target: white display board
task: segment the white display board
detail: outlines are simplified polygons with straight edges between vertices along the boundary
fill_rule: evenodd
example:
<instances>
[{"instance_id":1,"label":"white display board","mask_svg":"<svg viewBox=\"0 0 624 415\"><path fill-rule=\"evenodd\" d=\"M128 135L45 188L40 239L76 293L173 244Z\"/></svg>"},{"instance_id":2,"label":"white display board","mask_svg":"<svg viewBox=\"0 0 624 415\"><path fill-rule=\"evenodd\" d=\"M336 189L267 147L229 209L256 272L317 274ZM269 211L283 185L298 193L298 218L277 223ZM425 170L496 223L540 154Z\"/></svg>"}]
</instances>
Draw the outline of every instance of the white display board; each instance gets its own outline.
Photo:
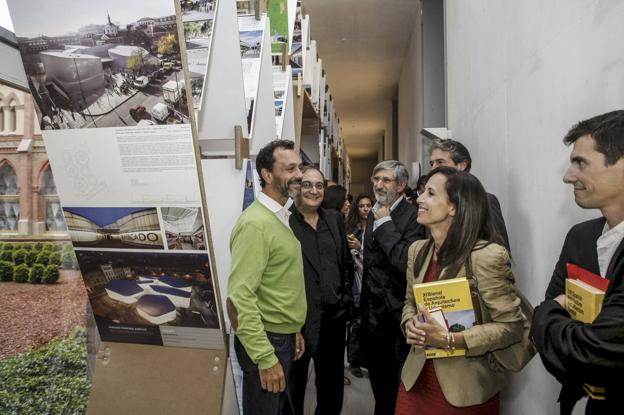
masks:
<instances>
[{"instance_id":1,"label":"white display board","mask_svg":"<svg viewBox=\"0 0 624 415\"><path fill-rule=\"evenodd\" d=\"M236 5L233 1L218 1L216 16L213 27L212 35L211 54L207 69L207 75L204 87L202 102L202 108L198 116L198 136L203 154L234 154L234 130L237 125L242 127L246 136L249 132L248 128L239 41Z\"/></svg>"}]
</instances>

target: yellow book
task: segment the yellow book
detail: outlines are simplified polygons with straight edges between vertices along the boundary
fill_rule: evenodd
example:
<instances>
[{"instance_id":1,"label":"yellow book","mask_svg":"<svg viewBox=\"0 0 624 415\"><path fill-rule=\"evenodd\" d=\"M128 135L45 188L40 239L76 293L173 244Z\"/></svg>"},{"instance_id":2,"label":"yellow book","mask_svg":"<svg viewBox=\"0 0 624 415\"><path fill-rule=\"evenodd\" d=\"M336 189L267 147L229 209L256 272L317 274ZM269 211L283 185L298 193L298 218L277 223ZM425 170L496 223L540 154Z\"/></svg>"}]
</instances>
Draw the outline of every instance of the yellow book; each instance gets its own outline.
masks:
<instances>
[{"instance_id":1,"label":"yellow book","mask_svg":"<svg viewBox=\"0 0 624 415\"><path fill-rule=\"evenodd\" d=\"M414 296L417 304L421 304L428 310L435 310L437 315L432 316L440 323L439 311L443 315L442 319L446 322L446 328L451 332L460 332L470 328L476 324L476 319L471 296L469 284L467 278L456 278L426 283L413 285ZM465 355L465 349L456 348L453 352L443 349L428 347L425 352L427 358L441 358L459 356Z\"/></svg>"},{"instance_id":2,"label":"yellow book","mask_svg":"<svg viewBox=\"0 0 624 415\"><path fill-rule=\"evenodd\" d=\"M565 281L566 305L566 309L573 319L586 323L592 323L600 312L604 298L605 292L597 288L578 279L573 279L567 278Z\"/></svg>"}]
</instances>

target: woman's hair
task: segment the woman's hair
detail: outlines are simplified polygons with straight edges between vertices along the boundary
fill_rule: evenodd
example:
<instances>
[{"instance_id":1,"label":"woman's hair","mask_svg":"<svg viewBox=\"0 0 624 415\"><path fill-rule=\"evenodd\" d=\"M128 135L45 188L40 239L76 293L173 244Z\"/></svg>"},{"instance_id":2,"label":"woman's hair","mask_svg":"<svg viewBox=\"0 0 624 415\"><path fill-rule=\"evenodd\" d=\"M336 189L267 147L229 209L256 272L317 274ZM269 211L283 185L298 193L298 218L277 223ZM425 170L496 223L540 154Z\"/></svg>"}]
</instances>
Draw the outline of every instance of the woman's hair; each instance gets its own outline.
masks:
<instances>
[{"instance_id":1,"label":"woman's hair","mask_svg":"<svg viewBox=\"0 0 624 415\"><path fill-rule=\"evenodd\" d=\"M346 221L346 230L347 234L352 234L358 227L360 222L358 205L362 199L369 199L372 205L373 199L371 196L366 193L360 193L355 200L355 203L352 204L348 215Z\"/></svg>"},{"instance_id":2,"label":"woman's hair","mask_svg":"<svg viewBox=\"0 0 624 415\"><path fill-rule=\"evenodd\" d=\"M492 222L490 210L486 192L479 180L470 173L446 166L442 166L430 171L427 181L435 174L441 174L447 178L445 187L449 202L455 207L456 212L445 239L438 252L438 269L448 268L450 274L457 274L462 266L467 262L473 250L483 248L491 243L498 243L502 245L502 239L496 232ZM419 271L423 264L427 253L433 245L433 241L431 237L425 249L421 250L415 262L415 272ZM483 245L476 246L478 241L486 241Z\"/></svg>"},{"instance_id":3,"label":"woman's hair","mask_svg":"<svg viewBox=\"0 0 624 415\"><path fill-rule=\"evenodd\" d=\"M332 209L340 212L345 203L347 193L346 189L342 186L338 185L333 185L326 188L321 206L326 209Z\"/></svg>"}]
</instances>

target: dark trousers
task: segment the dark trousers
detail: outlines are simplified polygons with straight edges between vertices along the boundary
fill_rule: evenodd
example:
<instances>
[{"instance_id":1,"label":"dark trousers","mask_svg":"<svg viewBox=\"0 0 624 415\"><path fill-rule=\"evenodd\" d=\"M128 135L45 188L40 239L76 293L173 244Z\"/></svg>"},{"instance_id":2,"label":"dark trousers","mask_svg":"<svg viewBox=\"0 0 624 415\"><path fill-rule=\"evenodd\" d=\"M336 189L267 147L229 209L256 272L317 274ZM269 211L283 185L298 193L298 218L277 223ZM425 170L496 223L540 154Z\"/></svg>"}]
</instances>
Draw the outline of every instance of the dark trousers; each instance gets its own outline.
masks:
<instances>
[{"instance_id":1,"label":"dark trousers","mask_svg":"<svg viewBox=\"0 0 624 415\"><path fill-rule=\"evenodd\" d=\"M342 317L334 320L322 318L318 346L311 356L307 351L304 356L293 364L292 374L293 396L293 404L296 415L304 415L304 401L310 360L314 360L316 394L317 398L316 414L325 415L339 415L342 409L344 386L344 356L346 325L346 320Z\"/></svg>"},{"instance_id":2,"label":"dark trousers","mask_svg":"<svg viewBox=\"0 0 624 415\"><path fill-rule=\"evenodd\" d=\"M234 344L237 357L243 373L243 385L242 389L243 399L243 413L246 415L280 415L286 398L286 392L282 393L274 393L262 390L258 366L252 361L237 337L236 336ZM275 349L275 353L283 369L286 379L289 379L291 367L295 354L296 343L295 334L287 334L267 333L267 337ZM287 380L287 389L289 385Z\"/></svg>"},{"instance_id":3,"label":"dark trousers","mask_svg":"<svg viewBox=\"0 0 624 415\"><path fill-rule=\"evenodd\" d=\"M409 350L408 346L402 332L398 327L395 330L382 336L367 333L364 340L368 364L369 377L375 400L375 415L393 415L395 412L396 401L400 383L400 374Z\"/></svg>"}]
</instances>

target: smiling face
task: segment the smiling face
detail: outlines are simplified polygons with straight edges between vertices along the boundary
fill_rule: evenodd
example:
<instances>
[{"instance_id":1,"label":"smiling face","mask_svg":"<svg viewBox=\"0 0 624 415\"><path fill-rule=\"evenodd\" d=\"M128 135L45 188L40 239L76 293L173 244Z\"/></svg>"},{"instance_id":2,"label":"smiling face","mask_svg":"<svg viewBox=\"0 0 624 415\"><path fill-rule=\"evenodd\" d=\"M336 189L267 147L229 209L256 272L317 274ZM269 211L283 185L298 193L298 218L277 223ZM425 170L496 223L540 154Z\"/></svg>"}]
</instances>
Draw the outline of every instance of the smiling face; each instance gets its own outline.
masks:
<instances>
[{"instance_id":1,"label":"smiling face","mask_svg":"<svg viewBox=\"0 0 624 415\"><path fill-rule=\"evenodd\" d=\"M302 176L300 169L302 162L300 157L294 150L290 150L278 147L273 152L275 161L272 166L272 170L262 169L262 174L267 186L271 187L280 195L285 198L295 196L300 190L300 184Z\"/></svg>"},{"instance_id":2,"label":"smiling face","mask_svg":"<svg viewBox=\"0 0 624 415\"><path fill-rule=\"evenodd\" d=\"M623 189L624 177L624 158L619 159L614 165L607 166L605 155L595 150L595 140L588 134L577 139L574 143L573 150L570 156L570 164L562 180L566 183L573 185L575 200L580 207L587 209L600 209L608 217L605 212L616 210L621 211L624 207L624 193Z\"/></svg>"},{"instance_id":3,"label":"smiling face","mask_svg":"<svg viewBox=\"0 0 624 415\"><path fill-rule=\"evenodd\" d=\"M301 182L301 191L296 199L296 204L298 208L309 211L312 210L317 211L322 202L324 195L323 177L321 175L316 169L308 169L303 175Z\"/></svg>"},{"instance_id":4,"label":"smiling face","mask_svg":"<svg viewBox=\"0 0 624 415\"><path fill-rule=\"evenodd\" d=\"M447 180L444 175L439 173L433 175L426 183L424 193L419 196L417 200L418 206L418 215L417 222L431 229L438 228L448 231L455 215L456 209L454 205L449 202L448 196L446 190L446 184Z\"/></svg>"}]
</instances>

